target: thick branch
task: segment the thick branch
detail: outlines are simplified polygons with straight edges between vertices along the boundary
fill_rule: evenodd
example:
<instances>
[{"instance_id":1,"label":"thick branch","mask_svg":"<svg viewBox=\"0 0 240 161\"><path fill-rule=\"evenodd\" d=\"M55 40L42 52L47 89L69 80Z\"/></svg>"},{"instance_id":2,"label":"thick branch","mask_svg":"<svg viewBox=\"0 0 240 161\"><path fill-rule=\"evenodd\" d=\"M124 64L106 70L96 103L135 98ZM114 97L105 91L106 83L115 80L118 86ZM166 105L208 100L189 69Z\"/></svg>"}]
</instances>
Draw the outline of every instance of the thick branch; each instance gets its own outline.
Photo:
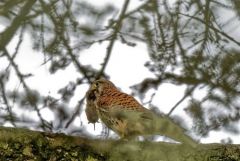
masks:
<instances>
[{"instance_id":1,"label":"thick branch","mask_svg":"<svg viewBox=\"0 0 240 161\"><path fill-rule=\"evenodd\" d=\"M12 24L8 27L7 27L5 31L0 34L0 50L3 50L6 46L12 39L12 38L18 29L22 24L24 22L23 19L25 19L26 16L30 11L32 7L36 1L37 0L28 0L24 3L26 4L23 6L21 11L20 12L15 18L12 22Z\"/></svg>"},{"instance_id":2,"label":"thick branch","mask_svg":"<svg viewBox=\"0 0 240 161\"><path fill-rule=\"evenodd\" d=\"M108 140L97 140L80 137L74 137L61 134L52 134L21 129L1 127L0 130L0 160L77 160L90 160L101 161L103 160L108 161L112 160L117 161L127 160L132 161L160 161L158 160L167 161L194 161L227 160L236 161L240 159L240 145L220 144L202 144L194 149L180 144L168 143L154 143L146 141L142 142L132 141Z\"/></svg>"}]
</instances>

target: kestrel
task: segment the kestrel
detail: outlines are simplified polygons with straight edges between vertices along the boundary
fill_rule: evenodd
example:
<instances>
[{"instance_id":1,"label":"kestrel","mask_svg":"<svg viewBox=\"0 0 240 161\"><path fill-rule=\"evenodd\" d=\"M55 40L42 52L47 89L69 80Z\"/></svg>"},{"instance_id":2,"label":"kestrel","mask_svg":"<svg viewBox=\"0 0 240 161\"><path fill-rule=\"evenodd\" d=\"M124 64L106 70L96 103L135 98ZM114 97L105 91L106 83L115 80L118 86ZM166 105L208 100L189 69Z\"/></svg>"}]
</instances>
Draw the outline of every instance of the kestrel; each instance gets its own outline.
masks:
<instances>
[{"instance_id":1,"label":"kestrel","mask_svg":"<svg viewBox=\"0 0 240 161\"><path fill-rule=\"evenodd\" d=\"M127 94L120 91L112 82L105 79L100 79L93 82L87 94L87 102L92 103L93 110L92 114L97 114L96 118L99 117L104 124L115 132L122 138L132 138L137 136L152 135L163 135L180 142L195 146L196 142L192 138L188 136L184 133L184 129L179 126L172 121L166 116L160 116L151 111L144 107L133 97Z\"/></svg>"}]
</instances>

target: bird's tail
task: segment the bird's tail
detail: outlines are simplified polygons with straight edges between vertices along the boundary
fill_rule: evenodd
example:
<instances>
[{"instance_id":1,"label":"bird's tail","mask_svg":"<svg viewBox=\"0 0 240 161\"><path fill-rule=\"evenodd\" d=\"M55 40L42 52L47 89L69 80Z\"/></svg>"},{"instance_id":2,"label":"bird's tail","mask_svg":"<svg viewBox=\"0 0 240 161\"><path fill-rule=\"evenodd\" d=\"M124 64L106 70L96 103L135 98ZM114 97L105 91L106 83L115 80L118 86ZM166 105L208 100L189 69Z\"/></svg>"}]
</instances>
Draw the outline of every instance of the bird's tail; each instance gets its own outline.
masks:
<instances>
[{"instance_id":1,"label":"bird's tail","mask_svg":"<svg viewBox=\"0 0 240 161\"><path fill-rule=\"evenodd\" d=\"M185 129L181 127L175 123L169 118L166 116L158 116L156 115L153 120L155 125L154 126L154 130L156 134L158 134L166 136L172 139L182 143L185 144L189 145L193 147L195 147L197 146L197 142L185 133Z\"/></svg>"},{"instance_id":2,"label":"bird's tail","mask_svg":"<svg viewBox=\"0 0 240 161\"><path fill-rule=\"evenodd\" d=\"M125 129L125 133L123 133L127 136L144 135L160 135L168 137L174 140L190 146L195 147L197 146L197 142L195 141L189 136L185 134L185 130L175 123L169 118L166 116L160 116L146 109L143 113L143 111L124 111L126 112L114 110L116 111L111 113L111 115L117 118L121 118L121 120L126 120L127 122L127 126Z\"/></svg>"}]
</instances>

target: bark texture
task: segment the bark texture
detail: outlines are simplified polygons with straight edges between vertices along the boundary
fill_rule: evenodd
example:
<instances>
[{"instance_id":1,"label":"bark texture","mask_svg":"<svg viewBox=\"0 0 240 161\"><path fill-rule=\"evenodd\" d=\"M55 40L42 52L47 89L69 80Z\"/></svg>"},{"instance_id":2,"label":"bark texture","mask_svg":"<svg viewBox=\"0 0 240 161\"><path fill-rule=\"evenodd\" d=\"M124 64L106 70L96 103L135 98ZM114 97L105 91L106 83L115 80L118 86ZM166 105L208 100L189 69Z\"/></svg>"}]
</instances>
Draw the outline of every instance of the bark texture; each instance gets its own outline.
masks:
<instances>
[{"instance_id":1,"label":"bark texture","mask_svg":"<svg viewBox=\"0 0 240 161\"><path fill-rule=\"evenodd\" d=\"M90 161L121 161L125 160L134 161L240 161L240 145L228 144L199 144L199 146L195 148L188 147L181 144L167 143L138 142L134 141L106 140L101 140L91 139L83 137L69 136L62 134L55 134L28 130L24 129L1 127L0 130L0 160L26 160L30 161L41 160L60 161L58 160L66 161L79 161L83 160Z\"/></svg>"}]
</instances>

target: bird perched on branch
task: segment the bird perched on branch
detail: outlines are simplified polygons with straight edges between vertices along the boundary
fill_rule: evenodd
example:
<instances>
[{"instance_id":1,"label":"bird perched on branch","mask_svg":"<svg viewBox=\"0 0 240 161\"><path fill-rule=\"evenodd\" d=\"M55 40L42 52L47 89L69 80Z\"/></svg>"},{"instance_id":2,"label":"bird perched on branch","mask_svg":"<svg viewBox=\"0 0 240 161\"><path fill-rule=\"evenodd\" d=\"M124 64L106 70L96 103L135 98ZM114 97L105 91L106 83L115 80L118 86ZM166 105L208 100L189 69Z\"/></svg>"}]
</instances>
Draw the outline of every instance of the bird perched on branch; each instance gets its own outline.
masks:
<instances>
[{"instance_id":1,"label":"bird perched on branch","mask_svg":"<svg viewBox=\"0 0 240 161\"><path fill-rule=\"evenodd\" d=\"M122 138L127 138L125 139L133 138L137 136L154 135L163 135L180 142L193 146L197 145L195 141L184 133L184 129L179 126L166 116L161 116L156 114L144 107L133 97L127 94L120 91L112 82L105 79L100 79L93 82L88 91L86 95L87 101L87 105L86 112L89 122L96 123L99 117L103 123L109 128L115 132Z\"/></svg>"}]
</instances>

